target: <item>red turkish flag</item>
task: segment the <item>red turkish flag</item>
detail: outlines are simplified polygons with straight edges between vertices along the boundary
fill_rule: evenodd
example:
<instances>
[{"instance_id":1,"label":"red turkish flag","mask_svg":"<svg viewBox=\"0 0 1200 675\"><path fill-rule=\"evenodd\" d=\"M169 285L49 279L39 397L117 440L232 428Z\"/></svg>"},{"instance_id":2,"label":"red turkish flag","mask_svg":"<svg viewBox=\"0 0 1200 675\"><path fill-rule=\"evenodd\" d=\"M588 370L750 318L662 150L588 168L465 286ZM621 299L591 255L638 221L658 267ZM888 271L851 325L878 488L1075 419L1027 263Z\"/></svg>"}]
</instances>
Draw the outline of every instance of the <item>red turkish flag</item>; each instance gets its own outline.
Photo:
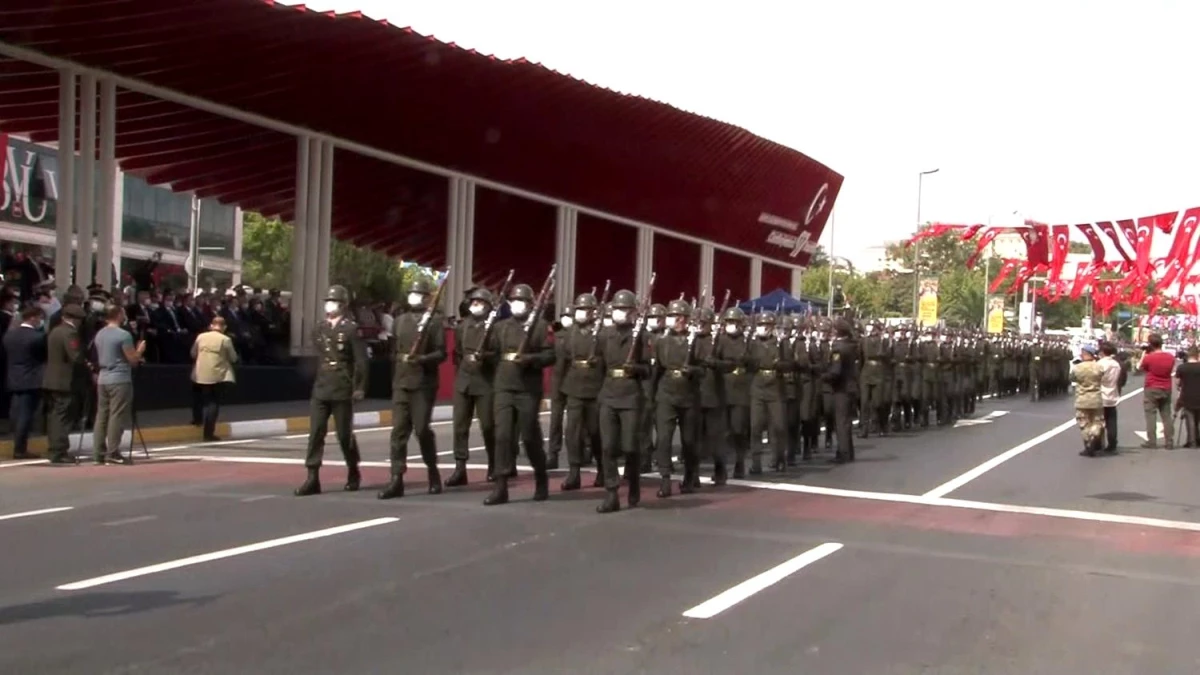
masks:
<instances>
[{"instance_id":1,"label":"red turkish flag","mask_svg":"<svg viewBox=\"0 0 1200 675\"><path fill-rule=\"evenodd\" d=\"M1013 259L1005 259L1002 264L1000 269L996 276L992 281L988 289L989 294L994 293L998 290L1010 273L1019 266L1023 262Z\"/></svg>"},{"instance_id":2,"label":"red turkish flag","mask_svg":"<svg viewBox=\"0 0 1200 675\"><path fill-rule=\"evenodd\" d=\"M1026 227L1021 229L1021 236L1027 246L1027 258L1031 269L1049 264L1049 256L1048 227L1043 224L1038 224L1027 220Z\"/></svg>"},{"instance_id":3,"label":"red turkish flag","mask_svg":"<svg viewBox=\"0 0 1200 675\"><path fill-rule=\"evenodd\" d=\"M1051 249L1050 280L1052 283L1057 281L1061 276L1062 268L1066 261L1069 250L1069 225L1055 225L1051 227L1053 245Z\"/></svg>"},{"instance_id":4,"label":"red turkish flag","mask_svg":"<svg viewBox=\"0 0 1200 675\"><path fill-rule=\"evenodd\" d=\"M977 243L977 247L974 253L966 262L967 268L973 268L985 248L990 245L997 236L1008 228L990 228L986 230Z\"/></svg>"},{"instance_id":5,"label":"red turkish flag","mask_svg":"<svg viewBox=\"0 0 1200 675\"><path fill-rule=\"evenodd\" d=\"M1194 207L1186 210L1180 219L1168 258L1179 260L1186 268L1190 268L1200 255L1200 251L1192 252L1192 241L1196 232L1200 227L1200 207Z\"/></svg>"},{"instance_id":6,"label":"red turkish flag","mask_svg":"<svg viewBox=\"0 0 1200 675\"><path fill-rule=\"evenodd\" d=\"M1073 300L1079 298L1087 287L1091 284L1098 272L1098 268L1094 267L1094 263L1079 262L1076 267L1076 271L1069 297Z\"/></svg>"},{"instance_id":7,"label":"red turkish flag","mask_svg":"<svg viewBox=\"0 0 1200 675\"><path fill-rule=\"evenodd\" d=\"M976 224L965 228L964 232L962 233L961 238L964 241L971 239L982 230L985 226L981 224Z\"/></svg>"},{"instance_id":8,"label":"red turkish flag","mask_svg":"<svg viewBox=\"0 0 1200 675\"><path fill-rule=\"evenodd\" d=\"M1174 211L1153 216L1138 218L1139 225L1145 222L1160 230L1165 234L1171 234L1175 222L1178 215L1178 211Z\"/></svg>"},{"instance_id":9,"label":"red turkish flag","mask_svg":"<svg viewBox=\"0 0 1200 675\"><path fill-rule=\"evenodd\" d=\"M1092 248L1093 258L1093 263L1097 265L1102 265L1105 261L1105 250L1103 242L1093 225L1089 224L1080 224L1076 226L1088 241Z\"/></svg>"},{"instance_id":10,"label":"red turkish flag","mask_svg":"<svg viewBox=\"0 0 1200 675\"><path fill-rule=\"evenodd\" d=\"M1139 274L1148 275L1152 269L1152 264L1150 258L1150 251L1154 232L1153 221L1149 219L1140 219L1135 228L1135 240L1136 268ZM1126 222L1120 220L1118 224ZM1122 225L1123 231L1126 226Z\"/></svg>"},{"instance_id":11,"label":"red turkish flag","mask_svg":"<svg viewBox=\"0 0 1200 675\"><path fill-rule=\"evenodd\" d=\"M1112 222L1106 221L1096 222L1095 226L1103 232L1114 244L1118 252L1126 262L1132 262L1132 259L1125 249L1122 243L1121 238Z\"/></svg>"}]
</instances>

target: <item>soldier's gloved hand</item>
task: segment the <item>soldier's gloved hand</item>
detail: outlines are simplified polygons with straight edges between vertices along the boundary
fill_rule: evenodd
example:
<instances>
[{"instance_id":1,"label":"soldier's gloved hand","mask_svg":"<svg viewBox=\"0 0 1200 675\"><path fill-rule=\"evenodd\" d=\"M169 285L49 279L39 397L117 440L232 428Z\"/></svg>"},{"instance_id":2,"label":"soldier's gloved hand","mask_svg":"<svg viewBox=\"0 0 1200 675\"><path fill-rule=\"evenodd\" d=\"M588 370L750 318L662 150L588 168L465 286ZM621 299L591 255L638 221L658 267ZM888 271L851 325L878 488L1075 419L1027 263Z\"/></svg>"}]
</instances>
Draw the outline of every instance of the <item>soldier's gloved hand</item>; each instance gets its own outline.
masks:
<instances>
[{"instance_id":1,"label":"soldier's gloved hand","mask_svg":"<svg viewBox=\"0 0 1200 675\"><path fill-rule=\"evenodd\" d=\"M352 400L355 402L359 402L365 399L365 393L360 390L355 390L352 395Z\"/></svg>"},{"instance_id":2,"label":"soldier's gloved hand","mask_svg":"<svg viewBox=\"0 0 1200 675\"><path fill-rule=\"evenodd\" d=\"M525 354L520 354L516 359L516 364L523 368L528 368L534 365L535 360L533 355Z\"/></svg>"}]
</instances>

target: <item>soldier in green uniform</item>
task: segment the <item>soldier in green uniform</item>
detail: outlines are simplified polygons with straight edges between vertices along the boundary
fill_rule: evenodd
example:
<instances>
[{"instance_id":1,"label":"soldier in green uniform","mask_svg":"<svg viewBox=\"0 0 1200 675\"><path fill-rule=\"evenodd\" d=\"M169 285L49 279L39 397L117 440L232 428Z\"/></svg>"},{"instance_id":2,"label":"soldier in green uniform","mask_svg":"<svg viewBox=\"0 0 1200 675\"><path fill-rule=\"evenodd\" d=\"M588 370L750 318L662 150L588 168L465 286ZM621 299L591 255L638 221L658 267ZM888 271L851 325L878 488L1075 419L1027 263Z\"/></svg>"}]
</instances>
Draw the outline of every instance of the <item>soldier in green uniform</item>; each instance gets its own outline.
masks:
<instances>
[{"instance_id":1,"label":"soldier in green uniform","mask_svg":"<svg viewBox=\"0 0 1200 675\"><path fill-rule=\"evenodd\" d=\"M800 451L798 391L796 383L798 374L791 368L782 373L781 377L785 400L784 404L786 461L788 466L795 466ZM792 316L782 314L778 319L775 333L783 351L787 354L788 361L791 362L794 339L795 322Z\"/></svg>"},{"instance_id":2,"label":"soldier in green uniform","mask_svg":"<svg viewBox=\"0 0 1200 675\"><path fill-rule=\"evenodd\" d=\"M834 331L836 338L830 346L830 364L825 376L825 381L830 385L837 447L834 463L845 463L855 461L855 452L852 433L853 401L858 394L857 387L859 381L857 369L858 346L854 343L852 328L846 320L839 318L834 323Z\"/></svg>"},{"instance_id":3,"label":"soldier in green uniform","mask_svg":"<svg viewBox=\"0 0 1200 675\"><path fill-rule=\"evenodd\" d=\"M718 344L719 333L713 333L713 324L716 319L714 311L710 308L700 308L697 320L699 328L695 345L695 362L704 368L700 377L699 390L700 405L697 438L698 451L701 459L711 458L714 467L713 482L718 486L726 484L728 477L728 453L726 411L726 400L721 369L720 348Z\"/></svg>"},{"instance_id":4,"label":"soldier in green uniform","mask_svg":"<svg viewBox=\"0 0 1200 675\"><path fill-rule=\"evenodd\" d=\"M446 360L444 317L430 304L434 289L431 281L422 277L413 282L408 294L409 310L396 317L394 322L392 399L393 407L393 421L390 442L391 481L377 496L381 499L392 499L404 496L403 477L407 469L408 440L415 434L427 472L428 493L436 495L443 491L437 463L436 437L431 426L432 417L439 381L439 366Z\"/></svg>"},{"instance_id":5,"label":"soldier in green uniform","mask_svg":"<svg viewBox=\"0 0 1200 675\"><path fill-rule=\"evenodd\" d=\"M553 368L551 373L549 397L550 403L550 413L547 460L547 470L557 470L559 466L559 458L564 442L564 423L567 398L562 389L562 375L557 368ZM558 321L552 327L556 349L559 339L564 337L573 325L572 307L569 306L562 308Z\"/></svg>"},{"instance_id":6,"label":"soldier in green uniform","mask_svg":"<svg viewBox=\"0 0 1200 675\"><path fill-rule=\"evenodd\" d=\"M546 458L538 416L542 389L542 375L545 368L554 364L554 348L547 341L548 326L541 318L533 315L535 300L533 289L525 284L517 284L511 289L508 300L511 316L495 323L491 349L501 355L494 382L494 412L496 427L496 479L491 493L484 501L485 506L508 503L508 476L515 465L518 437L524 446L535 473L534 501L545 501L549 494Z\"/></svg>"},{"instance_id":7,"label":"soldier in green uniform","mask_svg":"<svg viewBox=\"0 0 1200 675\"><path fill-rule=\"evenodd\" d=\"M672 493L672 450L675 432L679 431L684 472L679 491L686 494L693 492L699 472L699 460L695 437L698 422L699 380L704 370L693 364L692 357L696 333L690 322L692 308L685 300L674 300L667 305L667 331L654 342L653 377L658 383L655 394L655 431L657 464L661 483L657 494L660 499L670 497Z\"/></svg>"},{"instance_id":8,"label":"soldier in green uniform","mask_svg":"<svg viewBox=\"0 0 1200 675\"><path fill-rule=\"evenodd\" d=\"M560 486L563 491L578 490L581 486L580 470L585 463L585 447L590 447L591 452L596 455L598 468L593 487L603 487L603 461L601 452L599 395L604 379L604 372L599 363L598 350L599 333L598 326L599 303L592 293L583 293L575 299L572 325L561 332L555 342L556 359L555 373L561 382L562 390L566 397L565 441L570 473Z\"/></svg>"},{"instance_id":9,"label":"soldier in green uniform","mask_svg":"<svg viewBox=\"0 0 1200 675\"><path fill-rule=\"evenodd\" d=\"M799 439L801 447L801 458L805 461L811 460L814 447L819 435L817 424L817 401L819 393L813 370L813 356L811 338L811 321L806 319L798 322L799 333L792 344L790 358L793 364L796 396L796 411Z\"/></svg>"},{"instance_id":10,"label":"soldier in green uniform","mask_svg":"<svg viewBox=\"0 0 1200 675\"><path fill-rule=\"evenodd\" d=\"M297 496L315 495L321 492L319 474L323 458L329 416L333 416L335 433L347 465L348 477L344 489L348 491L358 491L361 481L359 469L360 456L352 435L353 402L364 399L368 374L366 346L358 334L357 325L345 314L351 296L343 286L335 285L328 289L324 307L327 318L316 326L313 337L317 353L317 371L311 397L310 430L306 458L307 477L303 484L294 491Z\"/></svg>"},{"instance_id":11,"label":"soldier in green uniform","mask_svg":"<svg viewBox=\"0 0 1200 675\"><path fill-rule=\"evenodd\" d=\"M750 336L746 329L746 316L739 307L731 307L725 311L722 317L722 333L717 339L716 356L712 361L715 367L720 371L726 406L728 426L728 446L732 449L735 461L733 475L735 479L745 478L745 463L750 447L749 419L750 415L750 388L752 377L745 365Z\"/></svg>"},{"instance_id":12,"label":"soldier in green uniform","mask_svg":"<svg viewBox=\"0 0 1200 675\"><path fill-rule=\"evenodd\" d=\"M54 465L76 464L76 460L70 455L69 433L73 425L72 392L79 389L88 376L79 327L87 316L79 304L66 304L58 315L59 322L50 332L47 339L47 355L42 385L46 396L45 405L47 420L47 446L50 463Z\"/></svg>"},{"instance_id":13,"label":"soldier in green uniform","mask_svg":"<svg viewBox=\"0 0 1200 675\"><path fill-rule=\"evenodd\" d=\"M754 336L747 351L745 365L754 374L750 390L750 438L752 458L750 473L756 475L763 473L761 440L765 431L772 454L772 468L778 472L786 471L786 418L785 413L786 399L782 374L793 368L787 354L775 334L776 316L771 312L762 312L756 319Z\"/></svg>"},{"instance_id":14,"label":"soldier in green uniform","mask_svg":"<svg viewBox=\"0 0 1200 675\"><path fill-rule=\"evenodd\" d=\"M456 368L453 404L453 425L455 470L444 484L449 488L468 484L467 464L470 450L470 430L473 418L478 420L487 459L487 480L494 481L495 455L495 425L493 411L493 383L498 354L488 350L485 341L486 324L494 306L493 296L486 288L476 288L467 295L468 314L455 327L454 363Z\"/></svg>"},{"instance_id":15,"label":"soldier in green uniform","mask_svg":"<svg viewBox=\"0 0 1200 675\"><path fill-rule=\"evenodd\" d=\"M637 298L631 291L621 290L615 293L610 305L614 326L601 330L597 365L606 373L600 393L600 430L603 453L602 468L605 481L605 498L597 508L598 513L610 513L620 510L618 465L623 455L628 479L628 506L633 507L640 503L640 475L637 470L641 465L639 454L643 447L641 432L642 408L645 404L645 392L638 380L649 376L650 370L645 358L646 342L638 333L635 321Z\"/></svg>"},{"instance_id":16,"label":"soldier in green uniform","mask_svg":"<svg viewBox=\"0 0 1200 675\"><path fill-rule=\"evenodd\" d=\"M892 429L898 431L910 429L912 424L912 401L911 390L914 349L911 331L903 328L896 328L892 331L890 352L892 365Z\"/></svg>"},{"instance_id":17,"label":"soldier in green uniform","mask_svg":"<svg viewBox=\"0 0 1200 675\"><path fill-rule=\"evenodd\" d=\"M887 416L890 403L885 396L885 353L887 345L882 334L882 327L876 323L868 323L864 328L863 338L859 343L860 354L856 356L862 365L859 375L859 390L861 394L860 431L861 438L868 438L872 430L882 435L887 435Z\"/></svg>"},{"instance_id":18,"label":"soldier in green uniform","mask_svg":"<svg viewBox=\"0 0 1200 675\"><path fill-rule=\"evenodd\" d=\"M835 412L833 395L834 391L827 375L832 366L833 323L826 317L819 323L817 343L817 356L815 360L815 371L818 375L819 380L818 389L820 397L820 410L819 421L824 427L824 447L827 451L832 449L835 430Z\"/></svg>"},{"instance_id":19,"label":"soldier in green uniform","mask_svg":"<svg viewBox=\"0 0 1200 675\"><path fill-rule=\"evenodd\" d=\"M648 474L652 467L652 462L656 459L655 426L655 402L657 379L651 374L641 380L646 403L641 412L641 471ZM646 353L649 358L649 367L654 368L654 342L665 332L666 306L656 303L650 306L645 321L644 331L642 337L646 342Z\"/></svg>"},{"instance_id":20,"label":"soldier in green uniform","mask_svg":"<svg viewBox=\"0 0 1200 675\"><path fill-rule=\"evenodd\" d=\"M1040 388L1043 383L1043 365L1044 347L1041 341L1035 337L1029 340L1029 352L1027 374L1031 399L1036 402L1044 395Z\"/></svg>"},{"instance_id":21,"label":"soldier in green uniform","mask_svg":"<svg viewBox=\"0 0 1200 675\"><path fill-rule=\"evenodd\" d=\"M918 355L920 360L920 366L921 379L919 392L920 396L918 403L918 416L920 425L923 429L929 426L931 411L939 404L940 392L939 367L940 349L937 335L930 328L921 333Z\"/></svg>"},{"instance_id":22,"label":"soldier in green uniform","mask_svg":"<svg viewBox=\"0 0 1200 675\"><path fill-rule=\"evenodd\" d=\"M955 357L954 335L951 330L946 329L939 333L938 356L938 395L937 399L938 421L939 426L953 424L956 416L956 399L958 386Z\"/></svg>"}]
</instances>

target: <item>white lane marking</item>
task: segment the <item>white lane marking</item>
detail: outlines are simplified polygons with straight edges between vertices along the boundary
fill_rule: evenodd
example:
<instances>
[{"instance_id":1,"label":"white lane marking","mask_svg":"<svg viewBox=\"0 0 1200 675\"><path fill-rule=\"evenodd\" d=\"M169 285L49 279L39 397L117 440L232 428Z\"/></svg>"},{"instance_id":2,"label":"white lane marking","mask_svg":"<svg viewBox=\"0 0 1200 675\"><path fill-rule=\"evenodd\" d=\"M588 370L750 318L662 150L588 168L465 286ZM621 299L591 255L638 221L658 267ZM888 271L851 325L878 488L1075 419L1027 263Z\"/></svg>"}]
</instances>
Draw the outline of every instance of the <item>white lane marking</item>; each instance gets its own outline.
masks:
<instances>
[{"instance_id":1,"label":"white lane marking","mask_svg":"<svg viewBox=\"0 0 1200 675\"><path fill-rule=\"evenodd\" d=\"M112 527L149 521L157 519L157 516L151 515L145 515L143 516L131 517L129 518L106 522L102 523L102 525Z\"/></svg>"},{"instance_id":2,"label":"white lane marking","mask_svg":"<svg viewBox=\"0 0 1200 675\"><path fill-rule=\"evenodd\" d=\"M259 495L257 496L244 498L240 500L243 503L251 503L264 500L271 499L275 498L278 495Z\"/></svg>"},{"instance_id":3,"label":"white lane marking","mask_svg":"<svg viewBox=\"0 0 1200 675\"><path fill-rule=\"evenodd\" d=\"M923 497L936 498L944 497L950 493L961 488L967 484L1015 457L1067 430L1077 426L1076 420L1071 419L1035 437L1024 442L970 470L925 493ZM1119 399L1120 403L1144 391L1139 388L1124 395Z\"/></svg>"},{"instance_id":4,"label":"white lane marking","mask_svg":"<svg viewBox=\"0 0 1200 675\"><path fill-rule=\"evenodd\" d=\"M684 612L682 616L697 619L709 619L777 583L807 566L843 548L841 543L824 543L775 567L745 581L698 605Z\"/></svg>"},{"instance_id":5,"label":"white lane marking","mask_svg":"<svg viewBox=\"0 0 1200 675\"><path fill-rule=\"evenodd\" d=\"M383 517L276 539L157 564L102 576L58 586L56 590L80 590L213 561L326 537L333 536L376 526L393 523L400 519L393 517Z\"/></svg>"},{"instance_id":6,"label":"white lane marking","mask_svg":"<svg viewBox=\"0 0 1200 675\"><path fill-rule=\"evenodd\" d=\"M60 507L41 509L37 510L0 515L0 521L55 513L72 510L75 507Z\"/></svg>"},{"instance_id":7,"label":"white lane marking","mask_svg":"<svg viewBox=\"0 0 1200 675\"><path fill-rule=\"evenodd\" d=\"M42 464L49 464L48 460L38 459L32 459L30 460L8 461L0 462L0 469L5 469Z\"/></svg>"}]
</instances>

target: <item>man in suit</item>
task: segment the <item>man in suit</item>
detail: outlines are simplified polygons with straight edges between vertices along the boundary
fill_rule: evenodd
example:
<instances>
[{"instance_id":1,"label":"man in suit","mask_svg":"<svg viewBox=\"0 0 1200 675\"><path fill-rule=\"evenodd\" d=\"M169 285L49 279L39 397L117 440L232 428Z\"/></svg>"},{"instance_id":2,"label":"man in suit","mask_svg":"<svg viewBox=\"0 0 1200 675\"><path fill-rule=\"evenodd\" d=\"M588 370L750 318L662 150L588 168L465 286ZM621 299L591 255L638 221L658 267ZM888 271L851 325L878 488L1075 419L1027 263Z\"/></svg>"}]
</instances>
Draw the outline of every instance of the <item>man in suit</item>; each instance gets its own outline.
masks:
<instances>
[{"instance_id":1,"label":"man in suit","mask_svg":"<svg viewBox=\"0 0 1200 675\"><path fill-rule=\"evenodd\" d=\"M21 312L21 324L4 335L3 342L7 366L6 380L11 399L10 418L12 422L14 439L13 453L14 459L27 459L32 457L27 448L39 400L46 360L46 340L41 328L45 318L43 310L34 304Z\"/></svg>"},{"instance_id":2,"label":"man in suit","mask_svg":"<svg viewBox=\"0 0 1200 675\"><path fill-rule=\"evenodd\" d=\"M47 339L46 365L42 383L46 400L47 422L47 445L51 464L74 464L76 460L69 455L69 433L80 413L80 406L74 404L77 397L84 396L80 392L86 388L88 379L80 328L87 315L79 304L66 304L59 314L60 323L51 330Z\"/></svg>"}]
</instances>

